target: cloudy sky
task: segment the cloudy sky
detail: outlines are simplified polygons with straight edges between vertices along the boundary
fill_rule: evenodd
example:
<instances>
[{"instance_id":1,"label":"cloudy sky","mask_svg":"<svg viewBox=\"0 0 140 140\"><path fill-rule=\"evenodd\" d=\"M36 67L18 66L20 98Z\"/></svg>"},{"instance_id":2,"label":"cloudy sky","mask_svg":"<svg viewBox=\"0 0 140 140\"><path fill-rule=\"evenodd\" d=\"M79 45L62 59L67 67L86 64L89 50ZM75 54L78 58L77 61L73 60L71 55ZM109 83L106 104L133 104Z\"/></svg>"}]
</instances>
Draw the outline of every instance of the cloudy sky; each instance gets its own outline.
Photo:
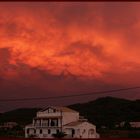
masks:
<instances>
[{"instance_id":1,"label":"cloudy sky","mask_svg":"<svg viewBox=\"0 0 140 140\"><path fill-rule=\"evenodd\" d=\"M82 2L27 2L29 3L21 2L1 2L0 5L0 99L30 98L35 97L42 97L66 95L86 93L97 91L114 89L137 86L140 86L140 3L136 2L88 2L90 3ZM12 102L0 102L0 111L20 107L26 106L30 107L36 105L57 104L62 105L75 103L94 99L98 97L106 96L109 94L104 94L100 95L95 95L91 97L81 97L70 99L64 99L48 101ZM113 93L112 96L130 99L140 99L139 89L125 92Z\"/></svg>"}]
</instances>

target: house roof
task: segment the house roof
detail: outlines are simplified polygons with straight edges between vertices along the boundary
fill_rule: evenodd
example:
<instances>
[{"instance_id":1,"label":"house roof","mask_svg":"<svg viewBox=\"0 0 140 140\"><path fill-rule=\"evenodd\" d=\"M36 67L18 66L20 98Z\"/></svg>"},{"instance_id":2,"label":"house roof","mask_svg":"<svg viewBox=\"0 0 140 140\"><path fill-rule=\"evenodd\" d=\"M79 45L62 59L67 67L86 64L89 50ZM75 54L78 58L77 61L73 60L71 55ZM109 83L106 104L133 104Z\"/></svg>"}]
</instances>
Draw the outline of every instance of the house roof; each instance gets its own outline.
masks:
<instances>
[{"instance_id":1,"label":"house roof","mask_svg":"<svg viewBox=\"0 0 140 140\"><path fill-rule=\"evenodd\" d=\"M39 117L34 117L34 119L42 119L55 118L61 118L63 116L49 116L41 117L43 116Z\"/></svg>"},{"instance_id":2,"label":"house roof","mask_svg":"<svg viewBox=\"0 0 140 140\"><path fill-rule=\"evenodd\" d=\"M86 121L75 121L70 123L69 123L63 126L76 126L81 124Z\"/></svg>"},{"instance_id":3,"label":"house roof","mask_svg":"<svg viewBox=\"0 0 140 140\"><path fill-rule=\"evenodd\" d=\"M49 108L55 109L59 111L66 112L76 112L74 113L78 112L74 110L67 107L63 107L53 106L49 106L49 107L42 109L41 112L42 112L48 109Z\"/></svg>"}]
</instances>

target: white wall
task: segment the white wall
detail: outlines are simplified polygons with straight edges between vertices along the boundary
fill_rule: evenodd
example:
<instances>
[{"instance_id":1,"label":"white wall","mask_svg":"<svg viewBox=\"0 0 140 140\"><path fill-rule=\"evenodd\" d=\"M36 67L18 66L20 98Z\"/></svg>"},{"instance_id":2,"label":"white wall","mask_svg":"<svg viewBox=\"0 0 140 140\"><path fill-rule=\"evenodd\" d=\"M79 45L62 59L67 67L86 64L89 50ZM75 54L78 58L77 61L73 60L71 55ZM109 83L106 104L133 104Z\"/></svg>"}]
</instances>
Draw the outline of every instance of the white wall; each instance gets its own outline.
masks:
<instances>
[{"instance_id":1,"label":"white wall","mask_svg":"<svg viewBox=\"0 0 140 140\"><path fill-rule=\"evenodd\" d=\"M63 122L62 120L62 125L63 125L67 124L71 122L78 121L79 119L79 113L73 112L64 112L62 113L63 119L62 117Z\"/></svg>"},{"instance_id":2,"label":"white wall","mask_svg":"<svg viewBox=\"0 0 140 140\"><path fill-rule=\"evenodd\" d=\"M79 125L71 127L73 126L69 127L71 126L67 127L69 126L65 126L65 131L68 135L71 134L71 128L74 128L75 132L74 138L97 138L96 127L97 126L91 125L93 124L86 122L84 122ZM89 130L92 130L90 129L94 130L94 133L89 133Z\"/></svg>"},{"instance_id":3,"label":"white wall","mask_svg":"<svg viewBox=\"0 0 140 140\"><path fill-rule=\"evenodd\" d=\"M140 122L130 122L131 127L136 128L140 128Z\"/></svg>"}]
</instances>

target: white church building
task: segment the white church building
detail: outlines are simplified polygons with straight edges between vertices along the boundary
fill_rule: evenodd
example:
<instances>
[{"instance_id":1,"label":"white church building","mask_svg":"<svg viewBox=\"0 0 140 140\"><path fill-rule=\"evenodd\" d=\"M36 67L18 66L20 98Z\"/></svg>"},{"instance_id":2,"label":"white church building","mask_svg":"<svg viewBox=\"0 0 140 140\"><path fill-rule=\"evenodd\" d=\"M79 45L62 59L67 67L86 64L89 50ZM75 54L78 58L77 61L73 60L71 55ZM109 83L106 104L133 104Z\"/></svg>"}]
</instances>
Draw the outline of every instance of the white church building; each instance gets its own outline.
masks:
<instances>
[{"instance_id":1,"label":"white church building","mask_svg":"<svg viewBox=\"0 0 140 140\"><path fill-rule=\"evenodd\" d=\"M35 118L33 118L33 120L32 124L26 126L25 129L25 137L27 138L31 137L42 138L54 138L53 135L54 134L61 132L63 132L66 134L65 138L99 138L99 134L96 131L96 126L91 123L88 122L87 119L82 118L84 117L79 116L79 112L76 111L66 107L55 107L51 106L38 112Z\"/></svg>"}]
</instances>

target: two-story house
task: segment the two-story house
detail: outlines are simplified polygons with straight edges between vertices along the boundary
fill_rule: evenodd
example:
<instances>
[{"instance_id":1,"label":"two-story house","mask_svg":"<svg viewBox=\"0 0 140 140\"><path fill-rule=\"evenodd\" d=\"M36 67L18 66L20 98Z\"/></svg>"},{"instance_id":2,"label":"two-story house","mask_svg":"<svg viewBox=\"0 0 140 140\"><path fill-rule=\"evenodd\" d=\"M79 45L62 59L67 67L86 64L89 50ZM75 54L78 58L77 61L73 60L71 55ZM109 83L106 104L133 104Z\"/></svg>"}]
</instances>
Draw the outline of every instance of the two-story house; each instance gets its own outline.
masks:
<instances>
[{"instance_id":1,"label":"two-story house","mask_svg":"<svg viewBox=\"0 0 140 140\"><path fill-rule=\"evenodd\" d=\"M33 136L31 137L46 138L53 138L53 134L55 134L61 132L65 132L66 136L64 137L69 138L99 138L99 134L96 131L96 126L88 122L87 119L81 118L80 119L79 112L76 111L66 107L47 107L47 108L42 110L38 112L35 118L33 118L33 121L31 125L27 125L25 128L25 137L27 138Z\"/></svg>"}]
</instances>

